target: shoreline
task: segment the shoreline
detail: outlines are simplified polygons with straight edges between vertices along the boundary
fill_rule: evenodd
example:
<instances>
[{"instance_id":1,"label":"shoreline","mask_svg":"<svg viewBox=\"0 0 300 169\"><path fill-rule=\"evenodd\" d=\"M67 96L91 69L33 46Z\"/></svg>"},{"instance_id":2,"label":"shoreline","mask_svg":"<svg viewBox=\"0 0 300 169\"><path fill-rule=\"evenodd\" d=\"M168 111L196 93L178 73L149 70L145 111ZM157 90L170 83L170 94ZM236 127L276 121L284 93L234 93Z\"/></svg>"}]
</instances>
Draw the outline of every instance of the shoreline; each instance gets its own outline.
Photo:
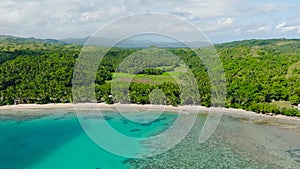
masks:
<instances>
[{"instance_id":1,"label":"shoreline","mask_svg":"<svg viewBox=\"0 0 300 169\"><path fill-rule=\"evenodd\" d=\"M80 103L76 104L70 103L53 103L49 104L28 104L10 105L0 106L0 114L13 114L20 113L24 114L25 111L31 112L41 112L46 113L50 110L67 110L71 111L82 110L114 110L135 111L141 110L150 111L161 111L172 112L189 113L208 114L211 109L207 107L201 106L192 106L186 105L182 106L160 105L155 105L147 104L143 105L139 104L122 104L118 103L114 104L98 103ZM227 115L235 117L245 118L260 119L268 118L289 120L293 120L300 121L300 117L280 115L260 114L251 111L247 111L242 109L228 108L219 108L221 112L223 109L223 115ZM217 108L212 108L216 110Z\"/></svg>"}]
</instances>

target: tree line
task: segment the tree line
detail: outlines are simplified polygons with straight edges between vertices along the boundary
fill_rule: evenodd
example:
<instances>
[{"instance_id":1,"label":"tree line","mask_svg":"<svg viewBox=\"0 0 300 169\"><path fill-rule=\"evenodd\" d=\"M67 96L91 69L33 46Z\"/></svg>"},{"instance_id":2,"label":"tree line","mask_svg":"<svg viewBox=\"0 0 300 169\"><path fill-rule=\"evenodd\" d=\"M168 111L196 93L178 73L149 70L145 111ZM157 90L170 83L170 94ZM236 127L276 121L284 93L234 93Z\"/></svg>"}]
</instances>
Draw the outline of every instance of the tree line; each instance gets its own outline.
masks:
<instances>
[{"instance_id":1,"label":"tree line","mask_svg":"<svg viewBox=\"0 0 300 169\"><path fill-rule=\"evenodd\" d=\"M216 46L217 51L222 61L226 77L226 86L227 90L225 107L240 108L257 112L266 113L282 114L296 116L300 116L299 111L292 107L286 107L278 106L275 102L285 101L295 106L300 102L300 68L297 63L300 61L300 40L274 39L276 40L252 40L222 44ZM0 105L13 104L15 99L19 99L21 103L65 103L72 102L72 85L73 69L81 50L82 46L65 44L37 42L37 43L27 42L20 43L0 40ZM197 103L204 106L211 106L211 87L207 69L201 60L192 50L184 48L163 49L179 57L172 60L166 59L166 53L159 49L153 47L148 50L156 55L157 62L151 62L151 57L146 57L137 64L133 64L132 60L137 60L138 55L130 55L139 52L143 55L149 55L140 49L118 48L112 48L105 56L99 65L95 78L95 89L98 102L114 103L114 99L111 92L111 85L109 81L112 79L112 74L120 69L129 73L141 73L155 75L160 75L165 71L156 67L176 65L171 69L179 65L181 60L187 65L195 77L198 86L200 99ZM161 84L130 83L129 88L129 97L131 102L135 103L146 104L150 103L149 96L153 90L159 89L165 94L165 102L171 105L192 104L190 100L180 95L180 88L177 83L165 82ZM120 68L120 64L125 66Z\"/></svg>"}]
</instances>

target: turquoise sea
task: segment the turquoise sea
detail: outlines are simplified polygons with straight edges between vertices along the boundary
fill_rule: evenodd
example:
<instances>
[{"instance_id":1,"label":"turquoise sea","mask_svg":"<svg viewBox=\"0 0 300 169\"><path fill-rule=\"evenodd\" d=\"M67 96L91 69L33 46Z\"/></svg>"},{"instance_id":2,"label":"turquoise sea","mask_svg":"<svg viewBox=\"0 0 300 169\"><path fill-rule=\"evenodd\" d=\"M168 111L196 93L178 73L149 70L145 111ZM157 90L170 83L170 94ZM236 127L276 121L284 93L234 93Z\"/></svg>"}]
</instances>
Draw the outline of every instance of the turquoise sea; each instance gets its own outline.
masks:
<instances>
[{"instance_id":1,"label":"turquoise sea","mask_svg":"<svg viewBox=\"0 0 300 169\"><path fill-rule=\"evenodd\" d=\"M118 156L106 151L93 142L84 132L79 122L75 113L61 111L46 115L17 116L8 113L0 114L0 169L111 169L134 168L152 169L176 168L180 169L221 168L272 168L284 169L282 168L296 169L300 168L300 125L295 123L289 124L282 122L266 120L261 121L245 118L240 118L227 116L223 116L221 122L213 135L209 140L202 144L198 143L198 137L207 115L198 115L196 123L190 132L183 141L170 150L157 156L143 159L132 159ZM156 120L149 123L141 123L133 122L122 117L118 113L112 112L106 112L101 120L106 120L113 128L122 133L131 137L145 137L157 134L171 126L177 117L175 113L164 113ZM125 145L119 148L127 151L131 151Z\"/></svg>"}]
</instances>

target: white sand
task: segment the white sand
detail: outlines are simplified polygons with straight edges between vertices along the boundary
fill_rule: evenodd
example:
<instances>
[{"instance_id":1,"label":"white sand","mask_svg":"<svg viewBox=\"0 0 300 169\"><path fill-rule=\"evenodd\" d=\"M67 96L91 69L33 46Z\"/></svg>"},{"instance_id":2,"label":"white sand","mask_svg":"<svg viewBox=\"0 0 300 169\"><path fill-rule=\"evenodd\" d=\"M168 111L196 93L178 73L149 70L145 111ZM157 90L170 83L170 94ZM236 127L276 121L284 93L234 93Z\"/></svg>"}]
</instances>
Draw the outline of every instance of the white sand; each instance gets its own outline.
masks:
<instances>
[{"instance_id":1,"label":"white sand","mask_svg":"<svg viewBox=\"0 0 300 169\"><path fill-rule=\"evenodd\" d=\"M119 111L117 110L126 111L166 111L170 112L193 113L198 113L207 114L211 110L216 110L220 112L223 111L223 115L227 115L235 117L257 119L278 119L293 120L300 121L300 117L292 117L281 115L272 115L274 116L263 114L258 114L254 112L240 109L226 108L219 109L215 108L209 108L201 106L176 106L178 107L167 105L152 105L148 104L144 105L132 104L116 104L94 103L82 103L78 104L68 103L60 103L56 104L26 104L12 105L0 106L0 114L16 113L35 112L42 112L46 113L47 111L54 110L66 110L70 111L81 110L114 110Z\"/></svg>"}]
</instances>

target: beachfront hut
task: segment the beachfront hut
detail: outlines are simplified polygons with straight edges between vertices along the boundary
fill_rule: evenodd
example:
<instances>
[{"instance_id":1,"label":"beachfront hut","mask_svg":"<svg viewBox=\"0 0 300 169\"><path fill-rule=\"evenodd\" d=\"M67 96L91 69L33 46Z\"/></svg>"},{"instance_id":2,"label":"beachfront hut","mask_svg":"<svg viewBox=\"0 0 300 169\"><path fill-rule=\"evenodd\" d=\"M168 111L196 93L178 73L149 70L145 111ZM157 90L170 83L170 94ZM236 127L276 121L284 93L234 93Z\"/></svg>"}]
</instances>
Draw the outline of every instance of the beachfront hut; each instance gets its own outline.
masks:
<instances>
[{"instance_id":1,"label":"beachfront hut","mask_svg":"<svg viewBox=\"0 0 300 169\"><path fill-rule=\"evenodd\" d=\"M19 100L18 98L14 100L14 105L18 105L20 102L20 98Z\"/></svg>"}]
</instances>

